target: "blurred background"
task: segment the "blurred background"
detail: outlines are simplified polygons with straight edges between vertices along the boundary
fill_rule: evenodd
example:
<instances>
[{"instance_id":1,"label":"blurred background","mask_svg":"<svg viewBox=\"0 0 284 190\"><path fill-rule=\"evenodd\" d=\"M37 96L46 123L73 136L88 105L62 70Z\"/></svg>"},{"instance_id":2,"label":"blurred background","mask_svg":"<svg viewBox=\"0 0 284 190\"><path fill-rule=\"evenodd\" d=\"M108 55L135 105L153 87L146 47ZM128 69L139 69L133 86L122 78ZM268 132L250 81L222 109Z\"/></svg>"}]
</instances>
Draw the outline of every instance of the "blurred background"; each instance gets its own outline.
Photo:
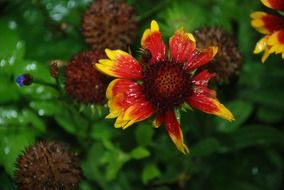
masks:
<instances>
[{"instance_id":1,"label":"blurred background","mask_svg":"<svg viewBox=\"0 0 284 190\"><path fill-rule=\"evenodd\" d=\"M145 0L129 0L125 2L136 11L137 30L128 31L135 34L129 48L134 56L139 57L140 38L143 32L149 25L152 19L157 19L165 42L179 28L183 26L186 32L194 32L205 27L217 27L237 42L239 54L236 69L229 73L230 77L216 82L212 86L218 90L218 97L235 115L236 120L231 123L197 111L180 112L185 141L190 149L190 154L184 155L177 151L163 126L157 129L151 127L152 119L138 123L125 130L115 129L113 125L114 121L104 119L109 109L103 104L83 103L72 98L65 91L64 75L53 78L50 73L50 61L57 60L68 63L76 53L95 48L87 42L82 34L82 19L85 12L95 0L0 0L0 190L15 190L15 170L17 157L29 146L40 140L63 142L69 151L78 153L83 175L78 190L141 190L145 189L158 190L284 190L283 174L284 154L284 66L280 56L272 55L263 65L260 60L262 56L253 54L254 45L263 36L250 27L250 13L259 10L269 11L259 0L163 0L159 1ZM19 87L15 82L18 75L29 72L35 82L28 86ZM226 54L230 58L235 59L236 54L231 52L229 47ZM103 34L96 34L98 39ZM106 15L113 14L105 11Z\"/></svg>"}]
</instances>

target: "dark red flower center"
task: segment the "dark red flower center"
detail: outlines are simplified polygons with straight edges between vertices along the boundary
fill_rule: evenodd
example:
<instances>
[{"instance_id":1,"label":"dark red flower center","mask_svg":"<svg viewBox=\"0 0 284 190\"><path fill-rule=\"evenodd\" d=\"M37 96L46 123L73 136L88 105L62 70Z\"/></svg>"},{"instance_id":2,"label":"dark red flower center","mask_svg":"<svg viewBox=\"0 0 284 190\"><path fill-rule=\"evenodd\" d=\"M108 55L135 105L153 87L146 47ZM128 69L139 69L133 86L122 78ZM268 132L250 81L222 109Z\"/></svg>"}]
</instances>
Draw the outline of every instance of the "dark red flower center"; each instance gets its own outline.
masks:
<instances>
[{"instance_id":1,"label":"dark red flower center","mask_svg":"<svg viewBox=\"0 0 284 190\"><path fill-rule=\"evenodd\" d=\"M170 62L160 62L162 63L157 63L149 66L146 70L144 74L144 89L146 98L160 111L165 111L173 108L183 103L190 94L191 90L191 75L185 71L182 67L184 65Z\"/></svg>"}]
</instances>

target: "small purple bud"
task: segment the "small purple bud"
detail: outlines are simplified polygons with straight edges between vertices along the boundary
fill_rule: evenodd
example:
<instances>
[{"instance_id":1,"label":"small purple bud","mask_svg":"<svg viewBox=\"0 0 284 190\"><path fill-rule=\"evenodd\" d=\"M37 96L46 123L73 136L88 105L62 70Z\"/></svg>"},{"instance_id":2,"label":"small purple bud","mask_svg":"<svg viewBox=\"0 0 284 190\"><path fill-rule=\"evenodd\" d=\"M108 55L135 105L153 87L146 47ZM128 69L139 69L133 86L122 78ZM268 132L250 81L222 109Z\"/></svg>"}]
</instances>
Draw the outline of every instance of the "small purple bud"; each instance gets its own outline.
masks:
<instances>
[{"instance_id":1,"label":"small purple bud","mask_svg":"<svg viewBox=\"0 0 284 190\"><path fill-rule=\"evenodd\" d=\"M19 75L16 79L16 83L21 87L25 85L26 86L30 85L33 81L32 76L29 74L21 74L23 75Z\"/></svg>"}]
</instances>

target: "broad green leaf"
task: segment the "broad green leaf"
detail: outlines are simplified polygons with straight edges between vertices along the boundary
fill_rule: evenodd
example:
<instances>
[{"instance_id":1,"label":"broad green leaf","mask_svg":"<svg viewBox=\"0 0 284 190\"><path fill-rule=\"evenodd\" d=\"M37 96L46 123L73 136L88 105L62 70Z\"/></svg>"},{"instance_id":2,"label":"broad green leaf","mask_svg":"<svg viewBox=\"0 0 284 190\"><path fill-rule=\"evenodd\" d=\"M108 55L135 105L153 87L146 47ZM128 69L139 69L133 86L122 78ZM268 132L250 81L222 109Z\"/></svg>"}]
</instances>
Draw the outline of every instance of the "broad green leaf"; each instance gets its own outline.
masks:
<instances>
[{"instance_id":1,"label":"broad green leaf","mask_svg":"<svg viewBox=\"0 0 284 190\"><path fill-rule=\"evenodd\" d=\"M0 128L0 136L1 140L0 149L0 164L4 167L6 171L10 176L14 176L16 159L20 155L23 150L33 143L34 143L36 137L36 133L32 130L30 130L27 125L19 130L18 130L6 128Z\"/></svg>"},{"instance_id":2,"label":"broad green leaf","mask_svg":"<svg viewBox=\"0 0 284 190\"><path fill-rule=\"evenodd\" d=\"M231 122L218 118L216 118L218 129L223 132L230 132L236 130L241 124L245 122L247 118L251 115L253 108L253 107L251 103L239 100L236 100L236 101L229 103L231 104L226 105L228 108L233 114L235 118L235 120Z\"/></svg>"},{"instance_id":3,"label":"broad green leaf","mask_svg":"<svg viewBox=\"0 0 284 190\"><path fill-rule=\"evenodd\" d=\"M33 60L21 60L23 61L18 61L16 67L15 65L14 74L16 76L20 75L24 73L28 73L32 76L35 83L38 83L44 86L46 84L54 85L55 84L55 80L51 77L48 63L43 64Z\"/></svg>"},{"instance_id":4,"label":"broad green leaf","mask_svg":"<svg viewBox=\"0 0 284 190\"><path fill-rule=\"evenodd\" d=\"M260 107L257 111L257 116L259 120L269 123L274 123L278 122L282 120L284 115L283 112L283 111L275 109L276 108L270 107Z\"/></svg>"},{"instance_id":5,"label":"broad green leaf","mask_svg":"<svg viewBox=\"0 0 284 190\"><path fill-rule=\"evenodd\" d=\"M148 164L143 170L142 176L142 180L144 184L147 184L152 180L161 176L161 173L157 166L153 164Z\"/></svg>"},{"instance_id":6,"label":"broad green leaf","mask_svg":"<svg viewBox=\"0 0 284 190\"><path fill-rule=\"evenodd\" d=\"M118 173L126 162L127 162L132 158L127 154L125 153L117 147L110 141L105 141L104 143L106 147L109 151L107 151L104 155L102 159L102 163L105 164L106 164L106 177L107 181L111 181L115 179L118 174Z\"/></svg>"},{"instance_id":7,"label":"broad green leaf","mask_svg":"<svg viewBox=\"0 0 284 190\"><path fill-rule=\"evenodd\" d=\"M1 171L0 178L0 182L2 190L16 190L15 186L13 184L12 178L6 175L7 174L3 172L3 174Z\"/></svg>"},{"instance_id":8,"label":"broad green leaf","mask_svg":"<svg viewBox=\"0 0 284 190\"><path fill-rule=\"evenodd\" d=\"M196 3L194 3L190 1L182 1L182 3L178 1L174 2L172 0L170 6L162 11L159 12L159 18L164 21L159 23L164 35L168 37L173 35L176 30L182 27L184 27L185 32L191 32L198 28L199 27L207 23L206 16L209 12L203 12L201 6ZM202 15L204 16L199 16Z\"/></svg>"},{"instance_id":9,"label":"broad green leaf","mask_svg":"<svg viewBox=\"0 0 284 190\"><path fill-rule=\"evenodd\" d=\"M243 181L239 180L234 180L230 181L227 181L223 186L219 186L213 190L228 190L226 189L235 190L262 190L252 183L250 183L244 180Z\"/></svg>"},{"instance_id":10,"label":"broad green leaf","mask_svg":"<svg viewBox=\"0 0 284 190\"><path fill-rule=\"evenodd\" d=\"M113 122L109 120L101 120L99 121L95 121L92 127L91 136L93 138L97 140L106 140L111 139L114 135L115 137L116 132L113 126Z\"/></svg>"},{"instance_id":11,"label":"broad green leaf","mask_svg":"<svg viewBox=\"0 0 284 190\"><path fill-rule=\"evenodd\" d=\"M244 126L229 134L224 142L223 146L225 146L220 149L225 152L229 151L233 151L237 149L248 148L246 147L268 144L266 145L272 144L274 143L279 145L280 146L284 146L284 134L279 131L279 130L269 126L253 125L246 125L248 126Z\"/></svg>"},{"instance_id":12,"label":"broad green leaf","mask_svg":"<svg viewBox=\"0 0 284 190\"><path fill-rule=\"evenodd\" d=\"M248 98L252 101L257 103L268 107L271 106L276 107L274 108L279 109L284 110L284 103L283 99L284 95L284 91L282 91L278 89L262 89L258 91L250 94L249 94Z\"/></svg>"},{"instance_id":13,"label":"broad green leaf","mask_svg":"<svg viewBox=\"0 0 284 190\"><path fill-rule=\"evenodd\" d=\"M15 81L10 79L12 78L7 74L2 73L0 67L0 79L1 83L0 94L0 103L11 102L13 102L19 99L19 88L15 85Z\"/></svg>"},{"instance_id":14,"label":"broad green leaf","mask_svg":"<svg viewBox=\"0 0 284 190\"><path fill-rule=\"evenodd\" d=\"M37 129L39 133L40 132L44 132L46 127L44 121L37 115L31 110L27 109L20 110L20 111L14 108L10 107L4 107L0 108L0 125L5 126L14 126L29 127L32 129Z\"/></svg>"},{"instance_id":15,"label":"broad green leaf","mask_svg":"<svg viewBox=\"0 0 284 190\"><path fill-rule=\"evenodd\" d=\"M2 126L6 126L13 125L18 123L18 119L19 113L17 109L13 107L0 107L0 125Z\"/></svg>"},{"instance_id":16,"label":"broad green leaf","mask_svg":"<svg viewBox=\"0 0 284 190\"><path fill-rule=\"evenodd\" d=\"M141 146L146 146L152 143L152 138L154 133L153 129L152 124L147 122L148 123L144 122L140 124L139 124L135 130L135 136L137 143Z\"/></svg>"},{"instance_id":17,"label":"broad green leaf","mask_svg":"<svg viewBox=\"0 0 284 190\"><path fill-rule=\"evenodd\" d=\"M97 190L93 188L91 184L86 181L81 181L79 185L79 188L77 189L82 190Z\"/></svg>"},{"instance_id":18,"label":"broad green leaf","mask_svg":"<svg viewBox=\"0 0 284 190\"><path fill-rule=\"evenodd\" d=\"M57 115L56 114L55 119L62 128L69 133L74 134L76 131L76 127L73 121L71 120L70 119L68 115L66 117L66 114L59 114L61 115Z\"/></svg>"},{"instance_id":19,"label":"broad green leaf","mask_svg":"<svg viewBox=\"0 0 284 190\"><path fill-rule=\"evenodd\" d=\"M137 147L133 149L130 153L130 154L132 157L133 158L138 160L141 159L145 158L150 156L150 153L146 148L142 147Z\"/></svg>"},{"instance_id":20,"label":"broad green leaf","mask_svg":"<svg viewBox=\"0 0 284 190\"><path fill-rule=\"evenodd\" d=\"M18 90L22 96L26 97L27 99L34 100L40 100L42 101L47 100L54 99L59 97L59 93L56 89L52 87L39 84L32 84L29 86L18 87ZM14 84L15 86L17 85L15 84Z\"/></svg>"},{"instance_id":21,"label":"broad green leaf","mask_svg":"<svg viewBox=\"0 0 284 190\"><path fill-rule=\"evenodd\" d=\"M31 110L27 109L25 109L21 111L17 120L22 126L28 126L38 130L38 132L45 132L46 127L44 122L42 118L41 118L36 114Z\"/></svg>"},{"instance_id":22,"label":"broad green leaf","mask_svg":"<svg viewBox=\"0 0 284 190\"><path fill-rule=\"evenodd\" d=\"M24 51L24 45L22 41L20 41L17 33L14 26L16 25L15 21L6 19L0 19L0 29L1 33L0 38L0 60L6 60L8 65L9 64L13 64L14 61L23 57ZM1 61L0 67L2 66L3 62Z\"/></svg>"},{"instance_id":23,"label":"broad green leaf","mask_svg":"<svg viewBox=\"0 0 284 190\"><path fill-rule=\"evenodd\" d=\"M93 182L97 182L103 189L107 189L107 183L103 173L100 169L99 167L102 161L102 159L105 153L105 150L102 144L96 143L92 145L88 149L87 155L86 159L83 160L81 165L84 175L89 181Z\"/></svg>"},{"instance_id":24,"label":"broad green leaf","mask_svg":"<svg viewBox=\"0 0 284 190\"><path fill-rule=\"evenodd\" d=\"M203 139L196 144L192 146L191 145L190 151L190 155L193 156L208 156L213 153L217 151L220 145L219 144L218 140L212 137L208 137L210 138Z\"/></svg>"},{"instance_id":25,"label":"broad green leaf","mask_svg":"<svg viewBox=\"0 0 284 190\"><path fill-rule=\"evenodd\" d=\"M40 116L53 116L61 113L64 108L61 102L57 100L52 100L50 101L34 101L30 102L30 107L36 111L37 111Z\"/></svg>"}]
</instances>

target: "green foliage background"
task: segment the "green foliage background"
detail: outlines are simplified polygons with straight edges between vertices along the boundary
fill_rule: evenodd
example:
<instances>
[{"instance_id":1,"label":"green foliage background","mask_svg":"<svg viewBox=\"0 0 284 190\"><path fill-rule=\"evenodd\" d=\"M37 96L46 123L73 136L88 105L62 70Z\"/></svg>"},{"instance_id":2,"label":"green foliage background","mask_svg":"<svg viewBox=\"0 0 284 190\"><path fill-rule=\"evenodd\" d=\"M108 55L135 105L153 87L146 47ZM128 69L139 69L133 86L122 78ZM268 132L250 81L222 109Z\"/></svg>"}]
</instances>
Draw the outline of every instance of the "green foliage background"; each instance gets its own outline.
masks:
<instances>
[{"instance_id":1,"label":"green foliage background","mask_svg":"<svg viewBox=\"0 0 284 190\"><path fill-rule=\"evenodd\" d=\"M184 155L177 151L163 127L156 129L152 129L150 120L139 123L125 130L113 129L113 120L105 120L104 116L108 111L106 107L80 105L72 101L56 86L56 82L49 74L48 61L55 59L69 60L73 54L87 48L80 34L80 25L81 15L92 0L17 0L9 1L1 0L0 5L0 146L0 189L7 190L16 189L14 182L15 159L29 145L40 139L64 141L71 151L79 152L84 176L79 190L140 190L144 189L163 190L199 190L203 189L220 190L280 190L284 188L283 176L284 118L284 66L280 56L271 56L265 64L260 64L260 57L252 54L255 43L261 36L250 25L249 13L258 10L267 10L259 1L237 0L174 0L170 1L128 0L138 13L140 24L139 37L152 19L156 19L159 23L165 39L171 36L176 29L183 26L189 33L202 26L219 26L231 33L237 38L243 57L242 68L237 82L219 87L218 91L220 100L229 107L236 117L236 121L232 123L195 111L181 112L181 124L186 141L192 153ZM19 88L15 82L16 76L27 72L48 85L33 84L29 87ZM131 50L135 55L139 46L138 37ZM62 23L68 26L66 30L61 30Z\"/></svg>"}]
</instances>

